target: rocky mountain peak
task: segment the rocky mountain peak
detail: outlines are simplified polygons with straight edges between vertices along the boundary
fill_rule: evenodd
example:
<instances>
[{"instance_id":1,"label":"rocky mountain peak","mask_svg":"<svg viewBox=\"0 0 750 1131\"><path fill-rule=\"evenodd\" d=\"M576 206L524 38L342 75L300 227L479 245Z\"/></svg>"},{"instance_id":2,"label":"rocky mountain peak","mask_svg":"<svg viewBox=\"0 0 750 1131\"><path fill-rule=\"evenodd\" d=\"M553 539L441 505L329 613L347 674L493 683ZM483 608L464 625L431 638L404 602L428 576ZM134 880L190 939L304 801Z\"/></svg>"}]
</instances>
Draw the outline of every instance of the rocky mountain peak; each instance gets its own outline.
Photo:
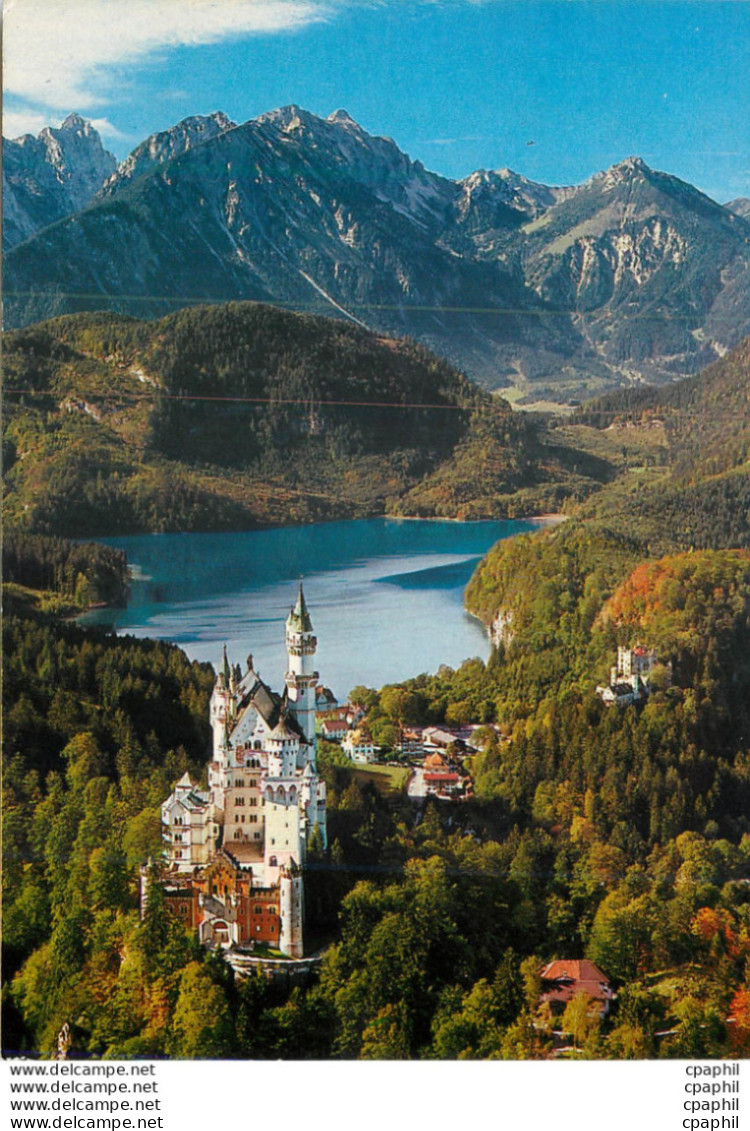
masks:
<instances>
[{"instance_id":1,"label":"rocky mountain peak","mask_svg":"<svg viewBox=\"0 0 750 1131\"><path fill-rule=\"evenodd\" d=\"M294 104L290 104L258 116L254 123L261 126L268 125L276 128L284 132L292 132L300 129L314 121L319 121L316 117Z\"/></svg>"},{"instance_id":2,"label":"rocky mountain peak","mask_svg":"<svg viewBox=\"0 0 750 1131\"><path fill-rule=\"evenodd\" d=\"M414 162L389 138L371 135L342 108L325 118L321 118L293 104L260 116L247 126L259 131L265 143L299 146L301 155L307 153L317 172L324 169L365 188L380 201L390 204L396 211L421 226L434 224L442 215L456 191L453 183L426 171L420 162Z\"/></svg>"},{"instance_id":3,"label":"rocky mountain peak","mask_svg":"<svg viewBox=\"0 0 750 1131\"><path fill-rule=\"evenodd\" d=\"M75 112L67 116L59 128L45 126L36 137L27 134L16 140L3 139L3 201L4 211L3 246L7 249L35 234L41 228L85 207L116 167L116 159L104 148L99 134L92 123Z\"/></svg>"},{"instance_id":4,"label":"rocky mountain peak","mask_svg":"<svg viewBox=\"0 0 750 1131\"><path fill-rule=\"evenodd\" d=\"M89 184L93 185L91 196L117 164L113 155L104 149L99 133L89 120L71 112L64 120L59 128L43 127L36 140L45 148L48 162L57 167L59 177L70 179L85 177L88 191Z\"/></svg>"},{"instance_id":5,"label":"rocky mountain peak","mask_svg":"<svg viewBox=\"0 0 750 1131\"><path fill-rule=\"evenodd\" d=\"M189 116L170 128L151 135L131 152L107 181L103 189L108 196L114 193L123 185L145 174L156 166L179 156L188 150L208 142L237 125L223 111L216 111L206 116L202 115Z\"/></svg>"},{"instance_id":6,"label":"rocky mountain peak","mask_svg":"<svg viewBox=\"0 0 750 1131\"><path fill-rule=\"evenodd\" d=\"M61 125L59 130L70 131L94 131L90 121L84 118L76 112L72 112L66 116Z\"/></svg>"},{"instance_id":7,"label":"rocky mountain peak","mask_svg":"<svg viewBox=\"0 0 750 1131\"><path fill-rule=\"evenodd\" d=\"M361 128L357 122L352 118L346 110L342 108L335 111L326 119L329 123L353 127L359 130Z\"/></svg>"},{"instance_id":8,"label":"rocky mountain peak","mask_svg":"<svg viewBox=\"0 0 750 1131\"><path fill-rule=\"evenodd\" d=\"M459 182L461 193L457 203L457 212L460 217L465 217L475 208L494 204L501 205L534 218L559 200L570 194L573 189L552 187L532 181L504 166L497 170L477 170Z\"/></svg>"},{"instance_id":9,"label":"rocky mountain peak","mask_svg":"<svg viewBox=\"0 0 750 1131\"><path fill-rule=\"evenodd\" d=\"M750 219L750 199L745 197L739 197L729 202L725 206L729 211L746 219Z\"/></svg>"},{"instance_id":10,"label":"rocky mountain peak","mask_svg":"<svg viewBox=\"0 0 750 1131\"><path fill-rule=\"evenodd\" d=\"M639 156L630 156L612 166L603 172L594 176L590 183L598 181L605 189L613 188L638 178L646 178L652 175L652 170Z\"/></svg>"}]
</instances>

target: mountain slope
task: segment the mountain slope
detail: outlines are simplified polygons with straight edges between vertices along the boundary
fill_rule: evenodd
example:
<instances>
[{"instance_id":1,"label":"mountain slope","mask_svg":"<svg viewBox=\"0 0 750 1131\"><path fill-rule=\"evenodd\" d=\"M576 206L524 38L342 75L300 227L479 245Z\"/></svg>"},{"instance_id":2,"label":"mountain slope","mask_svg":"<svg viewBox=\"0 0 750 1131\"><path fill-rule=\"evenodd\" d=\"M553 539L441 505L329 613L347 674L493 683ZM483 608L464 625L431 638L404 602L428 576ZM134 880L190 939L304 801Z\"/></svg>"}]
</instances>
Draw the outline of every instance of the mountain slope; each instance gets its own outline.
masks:
<instances>
[{"instance_id":1,"label":"mountain slope","mask_svg":"<svg viewBox=\"0 0 750 1131\"><path fill-rule=\"evenodd\" d=\"M155 323L102 314L66 317L6 336L5 511L7 524L36 532L77 536L143 530L227 529L384 513L481 517L531 513L554 504L562 494L585 495L610 469L600 461L576 462L575 454L545 445L535 424L417 345L372 334L356 326L247 303L184 310Z\"/></svg>"},{"instance_id":2,"label":"mountain slope","mask_svg":"<svg viewBox=\"0 0 750 1131\"><path fill-rule=\"evenodd\" d=\"M576 418L613 433L638 427L646 428L656 424L663 428L669 448L672 475L681 482L696 484L710 477L732 472L749 472L750 466L750 338L746 338L737 348L699 374L664 388L643 388L609 394L580 410Z\"/></svg>"},{"instance_id":3,"label":"mountain slope","mask_svg":"<svg viewBox=\"0 0 750 1131\"><path fill-rule=\"evenodd\" d=\"M562 527L509 545L499 543L480 564L467 591L467 606L489 625L494 623L505 644L518 636L526 650L563 646L568 650L560 671L579 673L601 661L602 678L607 670L600 644L593 640L588 658L580 648L580 640L589 633L607 598L637 569L627 602L621 594L610 608L612 617L634 620L639 577L667 578L661 600L678 600L677 608L684 611L676 581L663 564L653 567L654 560L684 554L684 569L699 577L703 562L720 562L723 550L743 551L736 559L747 569L750 530L750 339L745 340L729 355L700 374L665 388L630 390L607 395L557 429L568 444L594 447L590 434L595 428L600 452L605 444L634 453L645 437L651 438L643 451L659 454L659 461L647 466L626 460L618 477L572 512L572 517ZM713 592L713 602L719 612L732 587L726 586ZM655 435L663 438L659 449L653 446Z\"/></svg>"},{"instance_id":4,"label":"mountain slope","mask_svg":"<svg viewBox=\"0 0 750 1131\"><path fill-rule=\"evenodd\" d=\"M28 134L14 140L3 139L3 248L8 249L31 237L42 228L85 207L116 167L115 157L104 149L98 133L91 124L75 114L70 114L58 129L45 127L36 138Z\"/></svg>"},{"instance_id":5,"label":"mountain slope","mask_svg":"<svg viewBox=\"0 0 750 1131\"><path fill-rule=\"evenodd\" d=\"M526 276L542 299L556 307L575 310L577 324L598 353L613 366L634 367L655 378L664 369L678 375L712 360L725 344L735 344L750 328L747 281L750 229L745 221L675 177L653 171L638 158L630 158L587 182L527 227L523 252ZM742 279L742 309L732 310L726 294L736 280ZM710 342L708 327L716 340Z\"/></svg>"},{"instance_id":6,"label":"mountain slope","mask_svg":"<svg viewBox=\"0 0 750 1131\"><path fill-rule=\"evenodd\" d=\"M170 129L153 134L133 150L100 188L107 195L111 195L123 185L143 175L163 163L217 136L236 125L221 111L208 116L193 116L186 118Z\"/></svg>"},{"instance_id":7,"label":"mountain slope","mask_svg":"<svg viewBox=\"0 0 750 1131\"><path fill-rule=\"evenodd\" d=\"M8 255L6 270L7 314L11 326L70 311L102 308L155 317L190 302L254 299L341 317L424 341L491 387L517 386L528 400L580 398L606 386L640 379L663 380L694 370L736 343L750 323L750 225L740 216L716 204L691 187L632 158L577 188L552 188L530 182L508 170L479 171L459 184L431 173L402 153L391 139L371 137L342 110L323 120L292 105L233 128L223 116L190 120L144 144L113 177L92 207L47 229Z\"/></svg>"}]
</instances>

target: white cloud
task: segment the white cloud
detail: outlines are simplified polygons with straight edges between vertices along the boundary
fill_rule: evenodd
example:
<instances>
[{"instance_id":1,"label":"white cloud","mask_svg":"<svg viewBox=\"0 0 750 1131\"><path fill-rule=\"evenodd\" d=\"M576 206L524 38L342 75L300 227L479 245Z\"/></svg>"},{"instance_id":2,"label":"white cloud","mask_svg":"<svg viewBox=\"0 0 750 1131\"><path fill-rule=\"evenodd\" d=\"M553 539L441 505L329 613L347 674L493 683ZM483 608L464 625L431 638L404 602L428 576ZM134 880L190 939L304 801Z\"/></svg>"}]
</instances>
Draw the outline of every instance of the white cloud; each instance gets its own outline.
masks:
<instances>
[{"instance_id":1,"label":"white cloud","mask_svg":"<svg viewBox=\"0 0 750 1131\"><path fill-rule=\"evenodd\" d=\"M2 114L2 136L15 139L26 133L37 135L43 127L52 124L56 126L60 124L60 120L50 123L49 115L32 110L13 111L4 106Z\"/></svg>"},{"instance_id":2,"label":"white cloud","mask_svg":"<svg viewBox=\"0 0 750 1131\"><path fill-rule=\"evenodd\" d=\"M478 135L461 135L463 136L441 138L423 139L420 144L430 145L445 146L453 145L465 142L473 142L486 140L486 138Z\"/></svg>"},{"instance_id":3,"label":"white cloud","mask_svg":"<svg viewBox=\"0 0 750 1131\"><path fill-rule=\"evenodd\" d=\"M33 110L24 110L14 111L4 107L2 115L2 133L4 137L14 139L26 134L38 135L41 130L48 126L58 129L62 121L63 115L53 115ZM105 143L121 141L129 142L137 140L125 134L116 127L105 117L90 118L92 125L98 132Z\"/></svg>"},{"instance_id":4,"label":"white cloud","mask_svg":"<svg viewBox=\"0 0 750 1131\"><path fill-rule=\"evenodd\" d=\"M101 136L103 140L120 141L130 141L134 140L132 136L124 133L116 127L105 117L99 118L91 118L90 120L92 125Z\"/></svg>"},{"instance_id":5,"label":"white cloud","mask_svg":"<svg viewBox=\"0 0 750 1131\"><path fill-rule=\"evenodd\" d=\"M84 110L107 103L110 97L111 67L144 61L162 49L207 44L235 36L291 30L325 19L330 9L325 0L6 0L4 16L4 84L6 94L50 111Z\"/></svg>"}]
</instances>

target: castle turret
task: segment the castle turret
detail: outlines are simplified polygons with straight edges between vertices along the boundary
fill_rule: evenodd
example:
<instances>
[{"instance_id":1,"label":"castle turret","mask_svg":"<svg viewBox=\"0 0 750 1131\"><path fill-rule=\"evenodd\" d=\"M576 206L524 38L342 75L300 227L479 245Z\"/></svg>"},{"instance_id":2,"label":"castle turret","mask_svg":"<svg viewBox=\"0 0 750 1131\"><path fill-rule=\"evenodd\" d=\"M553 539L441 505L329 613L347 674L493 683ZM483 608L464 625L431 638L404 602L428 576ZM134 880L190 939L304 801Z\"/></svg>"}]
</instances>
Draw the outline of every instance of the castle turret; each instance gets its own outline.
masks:
<instances>
[{"instance_id":1,"label":"castle turret","mask_svg":"<svg viewBox=\"0 0 750 1131\"><path fill-rule=\"evenodd\" d=\"M210 703L210 719L213 731L213 750L215 759L221 759L222 753L226 743L228 728L235 715L235 695L230 687L231 681L231 674L225 645L223 651L223 660L222 669L217 676Z\"/></svg>"},{"instance_id":2,"label":"castle turret","mask_svg":"<svg viewBox=\"0 0 750 1131\"><path fill-rule=\"evenodd\" d=\"M297 721L307 742L305 760L315 760L315 717L316 713L315 690L320 676L314 669L314 657L317 645L301 582L296 605L292 608L286 623L286 645L288 656L288 669L285 676L289 706Z\"/></svg>"},{"instance_id":3,"label":"castle turret","mask_svg":"<svg viewBox=\"0 0 750 1131\"><path fill-rule=\"evenodd\" d=\"M270 777L290 778L295 775L297 756L299 745L299 738L282 717L267 738L268 762L268 772Z\"/></svg>"}]
</instances>

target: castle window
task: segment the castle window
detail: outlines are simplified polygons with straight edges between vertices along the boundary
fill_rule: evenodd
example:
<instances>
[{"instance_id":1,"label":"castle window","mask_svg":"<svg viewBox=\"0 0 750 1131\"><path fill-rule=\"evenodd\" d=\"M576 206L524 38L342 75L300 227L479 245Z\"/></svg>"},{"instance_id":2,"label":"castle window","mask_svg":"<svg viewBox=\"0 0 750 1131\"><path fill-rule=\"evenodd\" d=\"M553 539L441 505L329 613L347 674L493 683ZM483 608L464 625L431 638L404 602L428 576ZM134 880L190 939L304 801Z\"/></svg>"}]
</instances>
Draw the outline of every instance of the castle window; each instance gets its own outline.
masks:
<instances>
[{"instance_id":1,"label":"castle window","mask_svg":"<svg viewBox=\"0 0 750 1131\"><path fill-rule=\"evenodd\" d=\"M257 815L253 814L251 815L250 815L248 819L249 823L257 823L258 817L257 819Z\"/></svg>"},{"instance_id":2,"label":"castle window","mask_svg":"<svg viewBox=\"0 0 750 1131\"><path fill-rule=\"evenodd\" d=\"M245 823L245 816L244 813L241 817L241 823Z\"/></svg>"},{"instance_id":3,"label":"castle window","mask_svg":"<svg viewBox=\"0 0 750 1131\"><path fill-rule=\"evenodd\" d=\"M259 840L261 837L261 836L260 832L255 832L254 837L255 840Z\"/></svg>"},{"instance_id":4,"label":"castle window","mask_svg":"<svg viewBox=\"0 0 750 1131\"><path fill-rule=\"evenodd\" d=\"M174 854L175 858L179 859L182 858L183 854L181 849L177 849Z\"/></svg>"},{"instance_id":5,"label":"castle window","mask_svg":"<svg viewBox=\"0 0 750 1131\"><path fill-rule=\"evenodd\" d=\"M245 804L245 797L238 797L234 799L234 803L236 807L243 807Z\"/></svg>"},{"instance_id":6,"label":"castle window","mask_svg":"<svg viewBox=\"0 0 750 1131\"><path fill-rule=\"evenodd\" d=\"M244 779L240 778L237 778L235 782L235 787L240 788L244 788Z\"/></svg>"},{"instance_id":7,"label":"castle window","mask_svg":"<svg viewBox=\"0 0 750 1131\"><path fill-rule=\"evenodd\" d=\"M252 806L257 806L258 800L258 799L254 797L249 799L249 805Z\"/></svg>"},{"instance_id":8,"label":"castle window","mask_svg":"<svg viewBox=\"0 0 750 1131\"><path fill-rule=\"evenodd\" d=\"M275 855L271 855L269 859L269 865L273 867L278 865L277 864L277 858ZM273 840L272 843L274 843Z\"/></svg>"},{"instance_id":9,"label":"castle window","mask_svg":"<svg viewBox=\"0 0 750 1131\"><path fill-rule=\"evenodd\" d=\"M252 788L257 787L257 779L253 778L251 778L248 782L249 787Z\"/></svg>"},{"instance_id":10,"label":"castle window","mask_svg":"<svg viewBox=\"0 0 750 1131\"><path fill-rule=\"evenodd\" d=\"M254 914L259 915L263 913L263 906L257 904L254 908Z\"/></svg>"},{"instance_id":11,"label":"castle window","mask_svg":"<svg viewBox=\"0 0 750 1131\"><path fill-rule=\"evenodd\" d=\"M240 819L238 814L235 814L235 823L239 823L239 821Z\"/></svg>"}]
</instances>

